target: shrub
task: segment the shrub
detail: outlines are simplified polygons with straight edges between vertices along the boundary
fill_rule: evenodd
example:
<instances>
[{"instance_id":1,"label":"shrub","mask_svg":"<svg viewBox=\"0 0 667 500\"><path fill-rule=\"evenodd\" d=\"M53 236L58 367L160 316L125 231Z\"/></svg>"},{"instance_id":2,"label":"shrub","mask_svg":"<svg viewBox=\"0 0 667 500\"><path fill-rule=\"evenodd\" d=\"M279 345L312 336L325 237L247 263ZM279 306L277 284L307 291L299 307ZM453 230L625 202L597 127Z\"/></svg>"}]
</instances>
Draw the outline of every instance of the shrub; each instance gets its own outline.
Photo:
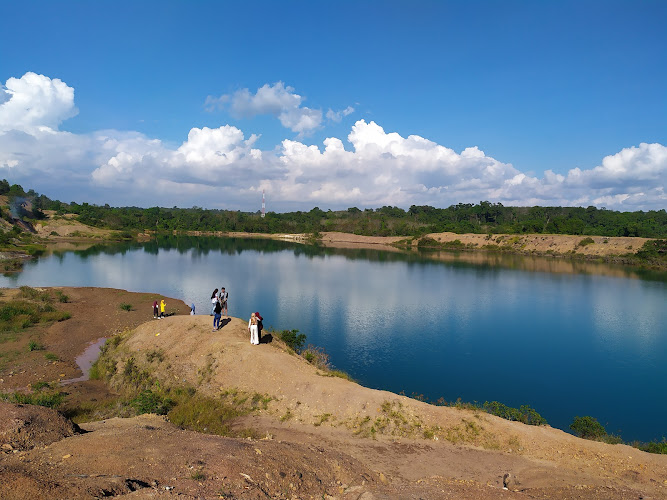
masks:
<instances>
[{"instance_id":1,"label":"shrub","mask_svg":"<svg viewBox=\"0 0 667 500\"><path fill-rule=\"evenodd\" d=\"M587 245L594 244L594 240L590 237L586 237L579 242L577 246L583 247Z\"/></svg>"},{"instance_id":2,"label":"shrub","mask_svg":"<svg viewBox=\"0 0 667 500\"><path fill-rule=\"evenodd\" d=\"M496 401L488 402L488 401L483 404L482 408L489 413L511 421L518 421L530 425L546 425L547 421L534 409L527 405L522 405L519 409L511 407Z\"/></svg>"},{"instance_id":3,"label":"shrub","mask_svg":"<svg viewBox=\"0 0 667 500\"><path fill-rule=\"evenodd\" d=\"M594 417L588 416L580 417L576 416L569 428L579 437L587 439L598 440L607 435L605 428Z\"/></svg>"},{"instance_id":4,"label":"shrub","mask_svg":"<svg viewBox=\"0 0 667 500\"><path fill-rule=\"evenodd\" d=\"M322 370L330 370L330 365L329 356L322 347L317 347L312 345L308 345L306 349L301 352L302 357L303 357L310 363Z\"/></svg>"},{"instance_id":5,"label":"shrub","mask_svg":"<svg viewBox=\"0 0 667 500\"><path fill-rule=\"evenodd\" d=\"M23 250L29 255L33 257L37 257L41 255L46 251L46 247L44 245L34 244L28 244L23 247Z\"/></svg>"},{"instance_id":6,"label":"shrub","mask_svg":"<svg viewBox=\"0 0 667 500\"><path fill-rule=\"evenodd\" d=\"M57 298L60 303L68 303L69 301L69 297L60 290L55 291Z\"/></svg>"},{"instance_id":7,"label":"shrub","mask_svg":"<svg viewBox=\"0 0 667 500\"><path fill-rule=\"evenodd\" d=\"M440 245L439 242L432 238L428 237L424 237L420 238L417 243L418 248L425 247L436 247Z\"/></svg>"},{"instance_id":8,"label":"shrub","mask_svg":"<svg viewBox=\"0 0 667 500\"><path fill-rule=\"evenodd\" d=\"M637 447L641 450L651 453L662 454L667 454L667 441L663 438L663 442L654 442L656 441L641 444Z\"/></svg>"},{"instance_id":9,"label":"shrub","mask_svg":"<svg viewBox=\"0 0 667 500\"><path fill-rule=\"evenodd\" d=\"M160 415L165 415L175 406L175 402L168 398L155 393L150 390L144 390L136 397L130 401L130 406L132 406L138 414L153 413Z\"/></svg>"},{"instance_id":10,"label":"shrub","mask_svg":"<svg viewBox=\"0 0 667 500\"><path fill-rule=\"evenodd\" d=\"M128 303L121 303L119 306L121 310L127 311L131 311L132 309L132 305Z\"/></svg>"},{"instance_id":11,"label":"shrub","mask_svg":"<svg viewBox=\"0 0 667 500\"><path fill-rule=\"evenodd\" d=\"M443 242L441 246L444 248L453 249L461 249L467 246L458 239L456 239L452 241Z\"/></svg>"},{"instance_id":12,"label":"shrub","mask_svg":"<svg viewBox=\"0 0 667 500\"><path fill-rule=\"evenodd\" d=\"M292 330L283 330L278 333L279 338L286 344L294 351L300 354L305 344L306 338L306 334L300 334L298 329L294 329Z\"/></svg>"}]
</instances>

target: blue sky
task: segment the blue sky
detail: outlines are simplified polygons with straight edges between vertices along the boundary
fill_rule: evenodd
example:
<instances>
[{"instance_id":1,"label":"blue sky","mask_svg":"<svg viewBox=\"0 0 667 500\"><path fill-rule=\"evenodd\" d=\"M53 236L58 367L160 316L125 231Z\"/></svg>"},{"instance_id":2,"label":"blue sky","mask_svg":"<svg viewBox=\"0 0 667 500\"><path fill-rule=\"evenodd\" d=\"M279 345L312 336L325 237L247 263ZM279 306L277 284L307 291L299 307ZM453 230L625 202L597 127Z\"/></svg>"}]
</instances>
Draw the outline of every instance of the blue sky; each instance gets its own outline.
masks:
<instances>
[{"instance_id":1,"label":"blue sky","mask_svg":"<svg viewBox=\"0 0 667 500\"><path fill-rule=\"evenodd\" d=\"M356 1L176 2L164 1L20 2L3 5L0 35L0 176L58 199L99 204L185 206L255 210L264 189L269 210L425 205L442 206L484 200L511 205L594 205L623 210L667 208L667 1Z\"/></svg>"}]
</instances>

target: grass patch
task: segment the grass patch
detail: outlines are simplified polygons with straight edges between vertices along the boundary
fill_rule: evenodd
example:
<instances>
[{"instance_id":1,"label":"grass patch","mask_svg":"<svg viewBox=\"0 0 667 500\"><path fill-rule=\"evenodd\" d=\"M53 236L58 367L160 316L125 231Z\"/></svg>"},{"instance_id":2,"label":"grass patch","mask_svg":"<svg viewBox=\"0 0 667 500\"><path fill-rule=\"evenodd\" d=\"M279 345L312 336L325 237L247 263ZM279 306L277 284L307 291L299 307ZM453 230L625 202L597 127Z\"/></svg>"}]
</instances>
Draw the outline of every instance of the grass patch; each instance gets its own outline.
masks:
<instances>
[{"instance_id":1,"label":"grass patch","mask_svg":"<svg viewBox=\"0 0 667 500\"><path fill-rule=\"evenodd\" d=\"M70 300L69 296L65 294L60 290L56 290L55 292L58 302L63 303L68 303Z\"/></svg>"},{"instance_id":2,"label":"grass patch","mask_svg":"<svg viewBox=\"0 0 667 500\"><path fill-rule=\"evenodd\" d=\"M126 311L131 311L133 306L131 304L127 303L121 303L119 306L120 309Z\"/></svg>"},{"instance_id":3,"label":"grass patch","mask_svg":"<svg viewBox=\"0 0 667 500\"><path fill-rule=\"evenodd\" d=\"M340 378L356 383L356 380L352 378L349 374L341 370L335 369L330 369L323 372L318 372L318 375L330 377L336 377Z\"/></svg>"},{"instance_id":4,"label":"grass patch","mask_svg":"<svg viewBox=\"0 0 667 500\"><path fill-rule=\"evenodd\" d=\"M20 352L16 350L11 350L4 352L0 352L0 370L4 370L7 364L12 363L20 356Z\"/></svg>"},{"instance_id":5,"label":"grass patch","mask_svg":"<svg viewBox=\"0 0 667 500\"><path fill-rule=\"evenodd\" d=\"M136 397L132 399L129 403L135 410L137 414L152 413L160 415L165 415L176 405L175 401L170 398L154 392L150 390L144 390Z\"/></svg>"},{"instance_id":6,"label":"grass patch","mask_svg":"<svg viewBox=\"0 0 667 500\"><path fill-rule=\"evenodd\" d=\"M163 361L164 359L164 354L162 350L158 349L153 350L146 353L146 358L149 363L156 361L159 363Z\"/></svg>"},{"instance_id":7,"label":"grass patch","mask_svg":"<svg viewBox=\"0 0 667 500\"><path fill-rule=\"evenodd\" d=\"M19 287L19 292L18 296L25 299L43 302L49 303L53 301L51 295L46 291L41 291L24 285L24 286Z\"/></svg>"},{"instance_id":8,"label":"grass patch","mask_svg":"<svg viewBox=\"0 0 667 500\"><path fill-rule=\"evenodd\" d=\"M40 350L44 350L44 346L43 345L31 340L28 345L28 351L32 352L33 351Z\"/></svg>"},{"instance_id":9,"label":"grass patch","mask_svg":"<svg viewBox=\"0 0 667 500\"><path fill-rule=\"evenodd\" d=\"M320 415L316 415L316 417L319 417L319 421L318 419L314 424L314 426L320 426L324 423L330 420L332 416L333 415L329 413L325 413Z\"/></svg>"},{"instance_id":10,"label":"grass patch","mask_svg":"<svg viewBox=\"0 0 667 500\"><path fill-rule=\"evenodd\" d=\"M88 422L97 421L118 416L131 416L127 409L127 405L119 397L111 397L101 401L87 401L79 403L77 406L63 409L63 414L77 424Z\"/></svg>"},{"instance_id":11,"label":"grass patch","mask_svg":"<svg viewBox=\"0 0 667 500\"><path fill-rule=\"evenodd\" d=\"M176 405L168 414L168 419L174 424L180 427L200 432L225 436L232 436L231 421L235 418L242 415L243 412L221 400L200 396L196 394L193 396L187 396L175 397Z\"/></svg>"},{"instance_id":12,"label":"grass patch","mask_svg":"<svg viewBox=\"0 0 667 500\"><path fill-rule=\"evenodd\" d=\"M280 422L284 422L289 420L294 416L291 411L292 410L287 409L285 413L280 417Z\"/></svg>"},{"instance_id":13,"label":"grass patch","mask_svg":"<svg viewBox=\"0 0 667 500\"><path fill-rule=\"evenodd\" d=\"M44 300L41 293L27 287L21 287L37 293L36 298L29 300L14 300L3 303L0 307L0 332L9 332L7 331L19 332L26 329L35 324L57 321L61 321L71 318L71 313L64 311L58 311L50 304L50 300ZM24 296L22 291L19 295ZM31 296L31 292L26 293Z\"/></svg>"},{"instance_id":14,"label":"grass patch","mask_svg":"<svg viewBox=\"0 0 667 500\"><path fill-rule=\"evenodd\" d=\"M191 479L198 481L201 481L206 480L206 476L203 471L199 469L199 470L194 471L191 476Z\"/></svg>"},{"instance_id":15,"label":"grass patch","mask_svg":"<svg viewBox=\"0 0 667 500\"><path fill-rule=\"evenodd\" d=\"M58 408L63 402L65 394L60 392L43 392L25 394L21 393L0 393L0 399L10 403L19 404L24 404L37 405L52 408Z\"/></svg>"},{"instance_id":16,"label":"grass patch","mask_svg":"<svg viewBox=\"0 0 667 500\"><path fill-rule=\"evenodd\" d=\"M52 361L59 361L60 358L55 354L50 352L48 352L44 354L44 358L47 360Z\"/></svg>"}]
</instances>

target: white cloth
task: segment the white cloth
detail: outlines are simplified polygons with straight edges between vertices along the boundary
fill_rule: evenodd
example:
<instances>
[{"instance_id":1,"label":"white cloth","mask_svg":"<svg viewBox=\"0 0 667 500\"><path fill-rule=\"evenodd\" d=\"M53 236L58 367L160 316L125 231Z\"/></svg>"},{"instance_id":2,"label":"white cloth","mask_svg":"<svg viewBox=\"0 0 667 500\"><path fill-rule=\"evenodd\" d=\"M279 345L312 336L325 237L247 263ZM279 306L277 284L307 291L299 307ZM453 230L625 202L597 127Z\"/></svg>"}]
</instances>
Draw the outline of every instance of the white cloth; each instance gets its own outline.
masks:
<instances>
[{"instance_id":1,"label":"white cloth","mask_svg":"<svg viewBox=\"0 0 667 500\"><path fill-rule=\"evenodd\" d=\"M259 345L258 326L257 324L249 324L250 332L250 340L251 344L258 345Z\"/></svg>"}]
</instances>

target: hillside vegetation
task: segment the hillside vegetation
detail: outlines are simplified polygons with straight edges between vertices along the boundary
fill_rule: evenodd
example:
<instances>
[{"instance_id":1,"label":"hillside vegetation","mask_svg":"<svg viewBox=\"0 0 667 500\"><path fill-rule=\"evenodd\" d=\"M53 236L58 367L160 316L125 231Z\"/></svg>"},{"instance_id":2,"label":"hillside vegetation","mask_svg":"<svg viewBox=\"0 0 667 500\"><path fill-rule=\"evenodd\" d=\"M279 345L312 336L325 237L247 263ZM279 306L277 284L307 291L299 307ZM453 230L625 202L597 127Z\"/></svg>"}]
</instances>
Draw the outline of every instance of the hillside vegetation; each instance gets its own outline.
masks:
<instances>
[{"instance_id":1,"label":"hillside vegetation","mask_svg":"<svg viewBox=\"0 0 667 500\"><path fill-rule=\"evenodd\" d=\"M301 241L314 243L322 241L323 234L342 233L369 238L387 238L386 244L402 245L453 250L471 249L551 255L558 255L612 259L626 264L662 268L667 267L667 213L665 209L648 211L620 212L592 207L506 207L499 203L459 204L444 208L412 205L407 211L397 207L385 206L381 208L361 210L355 207L340 211L324 211L316 207L307 212L300 211L283 213L268 212L264 218L258 213L200 208L120 207L60 202L2 179L0 183L0 201L6 198L6 204L0 207L0 246L5 252L14 250L34 255L43 249L43 244L52 237L73 238L81 237L111 240L136 238L140 233L161 234L186 233L238 233L272 235L287 234L311 235ZM516 238L537 235L579 236L573 247L561 251L557 245L547 249L535 248L531 251L523 241L513 244L503 236L509 234ZM486 238L481 244L456 240L446 241L436 236L446 233ZM613 238L635 238L635 242L611 244ZM596 251L589 251L585 246L601 242ZM604 238L597 242L590 237ZM643 239L639 245L635 244L639 238Z\"/></svg>"},{"instance_id":2,"label":"hillside vegetation","mask_svg":"<svg viewBox=\"0 0 667 500\"><path fill-rule=\"evenodd\" d=\"M478 204L459 204L444 208L412 205L407 211L398 207L386 206L375 209L361 209L353 207L340 211L325 211L316 206L308 212L301 211L282 213L268 212L263 219L259 213L199 208L165 208L113 207L106 205L67 203L50 199L31 190L25 192L21 186L2 180L0 184L0 195L7 195L10 199L25 198L31 202L33 215L37 220L44 217L44 210L53 210L58 215L69 213L77 214L80 222L96 227L118 230L197 231L231 231L257 233L309 233L327 231L336 231L371 236L417 236L438 232L516 234L537 233L658 238L667 238L667 212L663 209L655 211L620 212L593 207L506 207L501 204L482 201Z\"/></svg>"}]
</instances>

